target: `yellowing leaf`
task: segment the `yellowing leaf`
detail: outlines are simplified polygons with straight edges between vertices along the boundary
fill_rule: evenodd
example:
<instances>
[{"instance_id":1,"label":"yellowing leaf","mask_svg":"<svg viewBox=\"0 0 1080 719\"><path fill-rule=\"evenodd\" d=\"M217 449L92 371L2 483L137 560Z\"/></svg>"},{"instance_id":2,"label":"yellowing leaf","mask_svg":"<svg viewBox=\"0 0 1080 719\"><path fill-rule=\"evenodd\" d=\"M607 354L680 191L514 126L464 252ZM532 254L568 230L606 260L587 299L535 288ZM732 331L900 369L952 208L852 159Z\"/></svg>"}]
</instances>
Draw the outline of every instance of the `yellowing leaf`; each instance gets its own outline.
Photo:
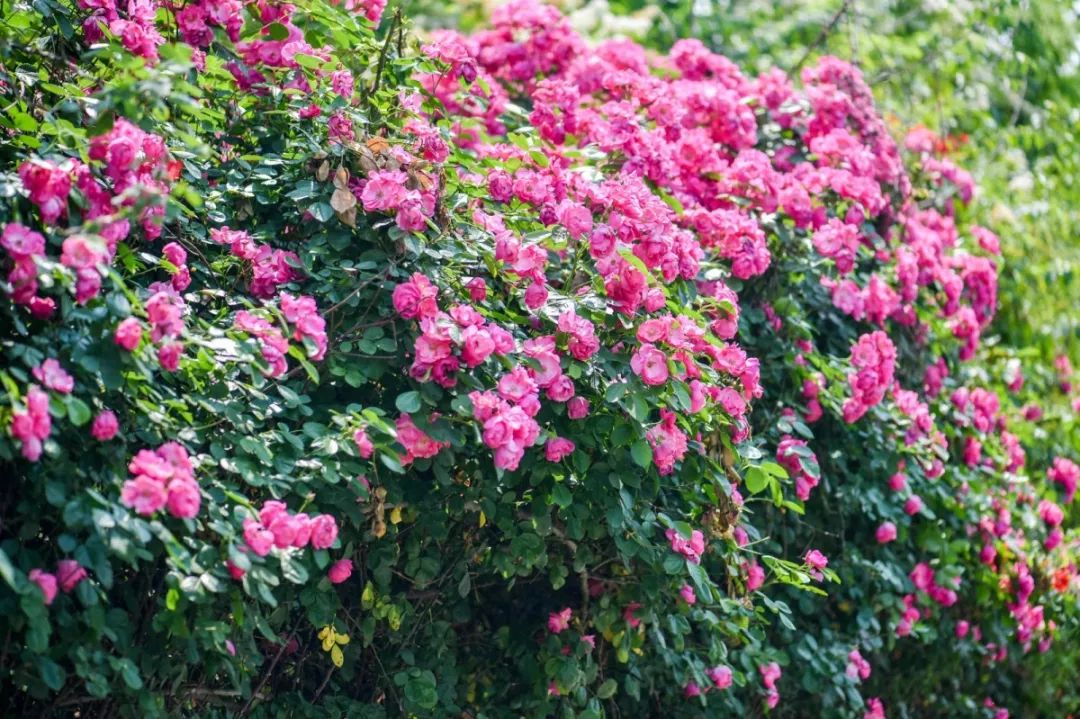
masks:
<instances>
[{"instance_id":1,"label":"yellowing leaf","mask_svg":"<svg viewBox=\"0 0 1080 719\"><path fill-rule=\"evenodd\" d=\"M400 523L402 519L402 510L400 506L395 506L390 513L390 520L392 524L396 525Z\"/></svg>"},{"instance_id":2,"label":"yellowing leaf","mask_svg":"<svg viewBox=\"0 0 1080 719\"><path fill-rule=\"evenodd\" d=\"M355 228L356 224L357 209L355 206L337 215L340 221L347 226Z\"/></svg>"},{"instance_id":3,"label":"yellowing leaf","mask_svg":"<svg viewBox=\"0 0 1080 719\"><path fill-rule=\"evenodd\" d=\"M479 517L479 527L483 528L487 522L486 514L481 510Z\"/></svg>"},{"instance_id":4,"label":"yellowing leaf","mask_svg":"<svg viewBox=\"0 0 1080 719\"><path fill-rule=\"evenodd\" d=\"M331 207L338 213L342 213L356 206L356 198L350 190L341 188L335 190L331 198L330 203Z\"/></svg>"},{"instance_id":5,"label":"yellowing leaf","mask_svg":"<svg viewBox=\"0 0 1080 719\"><path fill-rule=\"evenodd\" d=\"M349 177L348 172L344 167L339 167L335 173L333 183L336 189L347 189Z\"/></svg>"},{"instance_id":6,"label":"yellowing leaf","mask_svg":"<svg viewBox=\"0 0 1080 719\"><path fill-rule=\"evenodd\" d=\"M368 609L374 604L375 594L372 583L368 582L363 590L361 598L363 608Z\"/></svg>"},{"instance_id":7,"label":"yellowing leaf","mask_svg":"<svg viewBox=\"0 0 1080 719\"><path fill-rule=\"evenodd\" d=\"M351 638L346 634L337 634L335 639L336 639L337 644L344 645L348 644Z\"/></svg>"},{"instance_id":8,"label":"yellowing leaf","mask_svg":"<svg viewBox=\"0 0 1080 719\"><path fill-rule=\"evenodd\" d=\"M343 653L339 647L335 645L331 650L331 659L335 666L339 668L343 666L344 658Z\"/></svg>"}]
</instances>

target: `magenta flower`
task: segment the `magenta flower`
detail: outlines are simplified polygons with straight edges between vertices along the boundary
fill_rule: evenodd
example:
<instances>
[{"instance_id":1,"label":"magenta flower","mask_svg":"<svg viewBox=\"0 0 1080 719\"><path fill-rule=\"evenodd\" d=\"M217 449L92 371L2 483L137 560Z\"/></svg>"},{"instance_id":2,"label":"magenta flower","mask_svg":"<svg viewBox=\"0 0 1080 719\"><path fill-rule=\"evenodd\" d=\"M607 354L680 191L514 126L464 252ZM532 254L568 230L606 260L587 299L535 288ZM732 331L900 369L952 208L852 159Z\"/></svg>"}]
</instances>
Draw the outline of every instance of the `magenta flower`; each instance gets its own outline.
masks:
<instances>
[{"instance_id":1,"label":"magenta flower","mask_svg":"<svg viewBox=\"0 0 1080 719\"><path fill-rule=\"evenodd\" d=\"M118 433L119 425L116 415L110 410L104 410L97 415L94 419L91 428L91 434L96 440L104 442L112 439Z\"/></svg>"},{"instance_id":2,"label":"magenta flower","mask_svg":"<svg viewBox=\"0 0 1080 719\"><path fill-rule=\"evenodd\" d=\"M129 317L120 322L115 331L114 338L115 343L124 349L130 352L136 348L141 340L143 331L141 325L137 319L133 317Z\"/></svg>"},{"instance_id":3,"label":"magenta flower","mask_svg":"<svg viewBox=\"0 0 1080 719\"><path fill-rule=\"evenodd\" d=\"M733 677L732 670L728 667L723 665L719 665L706 670L706 674L713 683L717 689L723 690L728 688L732 685Z\"/></svg>"},{"instance_id":4,"label":"magenta flower","mask_svg":"<svg viewBox=\"0 0 1080 719\"><path fill-rule=\"evenodd\" d=\"M374 445L363 428L354 431L353 439L360 457L364 459L370 459L374 452Z\"/></svg>"},{"instance_id":5,"label":"magenta flower","mask_svg":"<svg viewBox=\"0 0 1080 719\"><path fill-rule=\"evenodd\" d=\"M549 615L547 625L549 631L553 634L558 634L568 629L570 621L572 617L572 612L571 608L567 607L558 612L554 612Z\"/></svg>"},{"instance_id":6,"label":"magenta flower","mask_svg":"<svg viewBox=\"0 0 1080 719\"><path fill-rule=\"evenodd\" d=\"M47 388L63 394L69 394L74 388L74 378L62 368L57 360L50 358L32 370L32 375Z\"/></svg>"},{"instance_id":7,"label":"magenta flower","mask_svg":"<svg viewBox=\"0 0 1080 719\"><path fill-rule=\"evenodd\" d=\"M332 516L325 514L321 514L311 519L311 546L316 549L327 549L332 546L338 535L338 527L336 521Z\"/></svg>"},{"instance_id":8,"label":"magenta flower","mask_svg":"<svg viewBox=\"0 0 1080 719\"><path fill-rule=\"evenodd\" d=\"M875 535L878 543L883 544L891 542L895 540L897 536L897 530L895 525L891 522L883 522L877 529Z\"/></svg>"},{"instance_id":9,"label":"magenta flower","mask_svg":"<svg viewBox=\"0 0 1080 719\"><path fill-rule=\"evenodd\" d=\"M58 585L57 578L52 574L36 568L27 573L30 581L38 585L43 595L44 601L47 606L52 604L58 592Z\"/></svg>"},{"instance_id":10,"label":"magenta flower","mask_svg":"<svg viewBox=\"0 0 1080 719\"><path fill-rule=\"evenodd\" d=\"M344 582L351 576L353 569L353 562L349 559L341 559L331 565L327 575L332 584L339 584Z\"/></svg>"},{"instance_id":11,"label":"magenta flower","mask_svg":"<svg viewBox=\"0 0 1080 719\"><path fill-rule=\"evenodd\" d=\"M557 437L547 441L545 448L545 455L547 460L551 462L558 462L573 453L575 446L573 442L567 439Z\"/></svg>"},{"instance_id":12,"label":"magenta flower","mask_svg":"<svg viewBox=\"0 0 1080 719\"><path fill-rule=\"evenodd\" d=\"M57 566L56 577L61 589L65 593L70 593L83 580L88 576L86 571L76 560L68 559L58 561Z\"/></svg>"}]
</instances>

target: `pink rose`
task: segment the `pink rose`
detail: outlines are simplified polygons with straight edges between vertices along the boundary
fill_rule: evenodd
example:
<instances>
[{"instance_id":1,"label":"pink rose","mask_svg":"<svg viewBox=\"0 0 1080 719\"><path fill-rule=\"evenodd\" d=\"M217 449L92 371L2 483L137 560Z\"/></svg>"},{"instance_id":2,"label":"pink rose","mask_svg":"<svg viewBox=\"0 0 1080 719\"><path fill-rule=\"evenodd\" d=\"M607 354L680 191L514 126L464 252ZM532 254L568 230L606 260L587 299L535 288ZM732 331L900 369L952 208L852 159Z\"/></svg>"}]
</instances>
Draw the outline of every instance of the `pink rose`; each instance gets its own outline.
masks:
<instances>
[{"instance_id":1,"label":"pink rose","mask_svg":"<svg viewBox=\"0 0 1080 719\"><path fill-rule=\"evenodd\" d=\"M548 298L549 293L545 285L541 282L534 281L527 287L524 297L526 307L534 310L544 305Z\"/></svg>"},{"instance_id":2,"label":"pink rose","mask_svg":"<svg viewBox=\"0 0 1080 719\"><path fill-rule=\"evenodd\" d=\"M879 544L884 544L895 540L897 536L897 530L895 525L891 522L884 522L876 529L876 538Z\"/></svg>"},{"instance_id":3,"label":"pink rose","mask_svg":"<svg viewBox=\"0 0 1080 719\"><path fill-rule=\"evenodd\" d=\"M730 687L732 683L732 670L726 666L721 665L708 669L705 673L718 689L722 690Z\"/></svg>"},{"instance_id":4,"label":"pink rose","mask_svg":"<svg viewBox=\"0 0 1080 719\"><path fill-rule=\"evenodd\" d=\"M761 566L755 563L750 563L744 562L742 566L747 575L746 582L746 588L748 592L754 591L761 587L764 583L765 577L765 571Z\"/></svg>"},{"instance_id":5,"label":"pink rose","mask_svg":"<svg viewBox=\"0 0 1080 719\"><path fill-rule=\"evenodd\" d=\"M487 287L485 281L479 277L475 277L467 283L466 288L468 289L471 300L476 303L481 303L486 299L487 293Z\"/></svg>"},{"instance_id":6,"label":"pink rose","mask_svg":"<svg viewBox=\"0 0 1080 719\"><path fill-rule=\"evenodd\" d=\"M263 557L268 554L273 546L274 539L274 535L258 521L250 518L244 520L243 525L243 531L245 542L252 552L258 556Z\"/></svg>"},{"instance_id":7,"label":"pink rose","mask_svg":"<svg viewBox=\"0 0 1080 719\"><path fill-rule=\"evenodd\" d=\"M669 379L669 373L666 355L653 345L647 343L641 345L631 358L631 368L642 380L647 385L654 386L663 384Z\"/></svg>"},{"instance_id":8,"label":"pink rose","mask_svg":"<svg viewBox=\"0 0 1080 719\"><path fill-rule=\"evenodd\" d=\"M681 588L679 594L683 601L690 605L696 604L697 599L693 587L688 584L684 584Z\"/></svg>"},{"instance_id":9,"label":"pink rose","mask_svg":"<svg viewBox=\"0 0 1080 719\"><path fill-rule=\"evenodd\" d=\"M51 605L55 599L58 591L57 578L51 574L35 568L28 573L28 579L38 585L43 595L45 605Z\"/></svg>"},{"instance_id":10,"label":"pink rose","mask_svg":"<svg viewBox=\"0 0 1080 719\"><path fill-rule=\"evenodd\" d=\"M545 446L546 459L551 462L558 462L573 452L575 448L575 444L568 439L556 437L548 441Z\"/></svg>"},{"instance_id":11,"label":"pink rose","mask_svg":"<svg viewBox=\"0 0 1080 719\"><path fill-rule=\"evenodd\" d=\"M913 516L921 511L923 507L923 503L921 499L918 495L912 495L904 502L904 510L909 516Z\"/></svg>"},{"instance_id":12,"label":"pink rose","mask_svg":"<svg viewBox=\"0 0 1080 719\"><path fill-rule=\"evenodd\" d=\"M133 351L138 345L142 338L142 328L138 320L133 317L129 317L119 323L114 334L114 342L121 347L129 352Z\"/></svg>"},{"instance_id":13,"label":"pink rose","mask_svg":"<svg viewBox=\"0 0 1080 719\"><path fill-rule=\"evenodd\" d=\"M338 535L338 528L334 517L326 514L321 514L312 519L311 538L311 544L314 549L327 549L332 546Z\"/></svg>"},{"instance_id":14,"label":"pink rose","mask_svg":"<svg viewBox=\"0 0 1080 719\"><path fill-rule=\"evenodd\" d=\"M178 368L180 358L183 351L183 344L178 342L173 342L159 347L157 354L160 363L163 369L170 372L175 372Z\"/></svg>"},{"instance_id":15,"label":"pink rose","mask_svg":"<svg viewBox=\"0 0 1080 719\"><path fill-rule=\"evenodd\" d=\"M305 513L299 513L292 516L296 529L296 533L292 546L299 548L306 547L310 541L313 527L313 523L310 517Z\"/></svg>"},{"instance_id":16,"label":"pink rose","mask_svg":"<svg viewBox=\"0 0 1080 719\"><path fill-rule=\"evenodd\" d=\"M189 479L174 479L168 485L168 491L167 504L169 512L174 516L180 518L192 518L196 516L200 507L201 499L197 483Z\"/></svg>"},{"instance_id":17,"label":"pink rose","mask_svg":"<svg viewBox=\"0 0 1080 719\"><path fill-rule=\"evenodd\" d=\"M580 397L573 397L567 404L567 414L570 419L574 420L581 419L587 416L589 412L589 404L587 399Z\"/></svg>"},{"instance_id":18,"label":"pink rose","mask_svg":"<svg viewBox=\"0 0 1080 719\"><path fill-rule=\"evenodd\" d=\"M70 559L60 560L57 564L56 578L59 583L61 590L65 593L69 593L74 590L76 586L88 576L86 570L76 560Z\"/></svg>"},{"instance_id":19,"label":"pink rose","mask_svg":"<svg viewBox=\"0 0 1080 719\"><path fill-rule=\"evenodd\" d=\"M816 549L812 549L807 552L804 558L805 562L811 567L810 575L820 582L824 578L820 570L824 569L828 564L828 560L826 556Z\"/></svg>"},{"instance_id":20,"label":"pink rose","mask_svg":"<svg viewBox=\"0 0 1080 719\"><path fill-rule=\"evenodd\" d=\"M91 433L94 438L99 441L107 441L113 438L117 434L119 427L116 415L110 410L104 410L95 417L91 427Z\"/></svg>"},{"instance_id":21,"label":"pink rose","mask_svg":"<svg viewBox=\"0 0 1080 719\"><path fill-rule=\"evenodd\" d=\"M592 213L583 205L566 200L558 206L557 215L559 221L567 230L571 237L578 239L592 229L593 220Z\"/></svg>"},{"instance_id":22,"label":"pink rose","mask_svg":"<svg viewBox=\"0 0 1080 719\"><path fill-rule=\"evenodd\" d=\"M489 448L496 449L505 445L512 440L513 436L512 428L505 413L501 412L485 420L483 430L483 441Z\"/></svg>"},{"instance_id":23,"label":"pink rose","mask_svg":"<svg viewBox=\"0 0 1080 719\"><path fill-rule=\"evenodd\" d=\"M45 238L39 233L17 223L11 223L4 226L3 232L0 236L0 244L11 256L16 261L33 257L45 253Z\"/></svg>"},{"instance_id":24,"label":"pink rose","mask_svg":"<svg viewBox=\"0 0 1080 719\"><path fill-rule=\"evenodd\" d=\"M267 528L274 536L274 545L279 548L283 548L294 546L296 537L300 527L294 515L289 514L287 511L275 514L269 523L264 523Z\"/></svg>"},{"instance_id":25,"label":"pink rose","mask_svg":"<svg viewBox=\"0 0 1080 719\"><path fill-rule=\"evenodd\" d=\"M141 473L133 479L124 483L121 495L121 502L138 513L144 515L152 515L166 505L168 497L165 488L161 482Z\"/></svg>"},{"instance_id":26,"label":"pink rose","mask_svg":"<svg viewBox=\"0 0 1080 719\"><path fill-rule=\"evenodd\" d=\"M572 614L572 610L568 607L558 612L549 614L547 626L549 631L554 634L558 634L568 629Z\"/></svg>"},{"instance_id":27,"label":"pink rose","mask_svg":"<svg viewBox=\"0 0 1080 719\"><path fill-rule=\"evenodd\" d=\"M497 385L497 391L502 398L510 402L519 402L527 396L536 393L537 386L535 381L525 368L518 366L502 376Z\"/></svg>"},{"instance_id":28,"label":"pink rose","mask_svg":"<svg viewBox=\"0 0 1080 719\"><path fill-rule=\"evenodd\" d=\"M462 359L468 367L475 367L484 362L495 350L495 344L487 330L474 326L468 326L462 333L463 344L461 354Z\"/></svg>"},{"instance_id":29,"label":"pink rose","mask_svg":"<svg viewBox=\"0 0 1080 719\"><path fill-rule=\"evenodd\" d=\"M364 429L362 428L354 432L353 439L361 458L366 459L370 459L374 451L374 445Z\"/></svg>"},{"instance_id":30,"label":"pink rose","mask_svg":"<svg viewBox=\"0 0 1080 719\"><path fill-rule=\"evenodd\" d=\"M575 389L573 381L566 375L560 375L547 387L546 392L547 396L552 400L558 402L565 402L573 397Z\"/></svg>"},{"instance_id":31,"label":"pink rose","mask_svg":"<svg viewBox=\"0 0 1080 719\"><path fill-rule=\"evenodd\" d=\"M32 375L48 388L63 394L69 394L74 388L74 378L64 370L57 360L50 358L32 370Z\"/></svg>"},{"instance_id":32,"label":"pink rose","mask_svg":"<svg viewBox=\"0 0 1080 719\"><path fill-rule=\"evenodd\" d=\"M339 584L344 582L351 576L353 569L353 562L349 559L341 559L331 565L327 575L332 584Z\"/></svg>"}]
</instances>

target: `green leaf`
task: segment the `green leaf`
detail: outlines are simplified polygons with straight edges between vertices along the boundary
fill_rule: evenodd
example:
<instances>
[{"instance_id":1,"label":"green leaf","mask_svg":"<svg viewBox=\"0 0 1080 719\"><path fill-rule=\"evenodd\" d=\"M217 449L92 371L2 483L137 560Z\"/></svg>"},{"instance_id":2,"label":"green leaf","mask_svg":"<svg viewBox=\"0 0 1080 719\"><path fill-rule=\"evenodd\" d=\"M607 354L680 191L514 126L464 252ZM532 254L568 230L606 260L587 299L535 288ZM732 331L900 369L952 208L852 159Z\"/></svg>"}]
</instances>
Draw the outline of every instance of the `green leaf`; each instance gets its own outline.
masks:
<instances>
[{"instance_id":1,"label":"green leaf","mask_svg":"<svg viewBox=\"0 0 1080 719\"><path fill-rule=\"evenodd\" d=\"M280 23L274 22L269 25L267 29L267 33L270 39L276 41L281 41L288 38L288 29Z\"/></svg>"},{"instance_id":2,"label":"green leaf","mask_svg":"<svg viewBox=\"0 0 1080 719\"><path fill-rule=\"evenodd\" d=\"M596 692L596 696L600 699L605 700L611 698L617 690L618 685L615 679L609 678L600 685Z\"/></svg>"},{"instance_id":3,"label":"green leaf","mask_svg":"<svg viewBox=\"0 0 1080 719\"><path fill-rule=\"evenodd\" d=\"M417 391L413 390L399 394L395 401L395 405L400 412L407 414L411 414L419 411L421 407L420 395Z\"/></svg>"},{"instance_id":4,"label":"green leaf","mask_svg":"<svg viewBox=\"0 0 1080 719\"><path fill-rule=\"evenodd\" d=\"M54 691L58 691L63 687L66 680L66 672L59 664L47 657L41 656L37 658L39 672L42 679L47 686Z\"/></svg>"},{"instance_id":5,"label":"green leaf","mask_svg":"<svg viewBox=\"0 0 1080 719\"><path fill-rule=\"evenodd\" d=\"M643 440L638 440L631 446L631 454L634 462L639 466L645 469L649 468L653 459L653 455L652 450L647 441Z\"/></svg>"},{"instance_id":6,"label":"green leaf","mask_svg":"<svg viewBox=\"0 0 1080 719\"><path fill-rule=\"evenodd\" d=\"M311 69L319 68L325 63L321 58L311 55L303 53L298 53L294 55L294 60L303 67Z\"/></svg>"},{"instance_id":7,"label":"green leaf","mask_svg":"<svg viewBox=\"0 0 1080 719\"><path fill-rule=\"evenodd\" d=\"M6 583L14 589L18 589L15 572L14 568L8 556L4 550L0 548L0 576L4 579Z\"/></svg>"},{"instance_id":8,"label":"green leaf","mask_svg":"<svg viewBox=\"0 0 1080 719\"><path fill-rule=\"evenodd\" d=\"M134 690L142 689L143 683L139 671L133 662L129 659L124 658L119 664L119 670L122 677L127 686Z\"/></svg>"},{"instance_id":9,"label":"green leaf","mask_svg":"<svg viewBox=\"0 0 1080 719\"><path fill-rule=\"evenodd\" d=\"M762 491L769 484L769 477L759 466L752 466L747 469L744 477L746 489L752 494L756 494Z\"/></svg>"},{"instance_id":10,"label":"green leaf","mask_svg":"<svg viewBox=\"0 0 1080 719\"><path fill-rule=\"evenodd\" d=\"M567 486L563 483L557 483L552 491L552 500L560 507L564 509L570 506L573 501L573 495Z\"/></svg>"},{"instance_id":11,"label":"green leaf","mask_svg":"<svg viewBox=\"0 0 1080 719\"><path fill-rule=\"evenodd\" d=\"M65 399L68 417L75 426L84 426L90 419L92 414L91 410L87 404L74 396L68 395Z\"/></svg>"},{"instance_id":12,"label":"green leaf","mask_svg":"<svg viewBox=\"0 0 1080 719\"><path fill-rule=\"evenodd\" d=\"M327 202L319 202L309 207L308 210L319 222L325 222L331 219L334 215L334 210Z\"/></svg>"},{"instance_id":13,"label":"green leaf","mask_svg":"<svg viewBox=\"0 0 1080 719\"><path fill-rule=\"evenodd\" d=\"M415 675L410 675L404 686L405 697L411 703L423 709L432 709L438 704L438 697L436 680L434 674L430 671L426 670L418 672L414 668Z\"/></svg>"},{"instance_id":14,"label":"green leaf","mask_svg":"<svg viewBox=\"0 0 1080 719\"><path fill-rule=\"evenodd\" d=\"M308 571L299 560L294 552L288 552L281 555L281 561L282 575L287 580L295 584L303 584L307 582L309 578Z\"/></svg>"}]
</instances>

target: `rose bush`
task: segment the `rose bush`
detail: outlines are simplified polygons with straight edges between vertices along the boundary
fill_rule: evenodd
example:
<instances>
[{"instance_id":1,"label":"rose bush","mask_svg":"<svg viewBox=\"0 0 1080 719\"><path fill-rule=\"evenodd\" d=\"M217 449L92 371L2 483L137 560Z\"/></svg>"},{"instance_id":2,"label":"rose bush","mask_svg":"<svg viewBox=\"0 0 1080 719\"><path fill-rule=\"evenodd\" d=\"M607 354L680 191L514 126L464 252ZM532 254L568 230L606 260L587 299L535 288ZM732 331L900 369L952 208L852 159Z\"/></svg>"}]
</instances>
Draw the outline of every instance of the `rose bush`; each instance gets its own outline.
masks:
<instances>
[{"instance_id":1,"label":"rose bush","mask_svg":"<svg viewBox=\"0 0 1080 719\"><path fill-rule=\"evenodd\" d=\"M691 39L658 56L627 40L588 44L552 6L517 0L495 11L489 26L469 36L441 30L416 46L401 15L377 0L173 4L43 3L4 12L1 198L3 269L0 465L4 475L0 553L4 694L10 712L134 716L542 716L783 714L976 716L1005 710L1042 652L1052 655L1077 622L1074 513L1076 422L1061 413L1053 442L1019 394L1070 381L1069 364L1000 373L980 342L996 307L997 238L963 216L975 184L922 130L895 144L857 70L832 57L804 70L799 87L777 71L753 78ZM1048 698L1066 705L1076 688L1048 681Z\"/></svg>"}]
</instances>

